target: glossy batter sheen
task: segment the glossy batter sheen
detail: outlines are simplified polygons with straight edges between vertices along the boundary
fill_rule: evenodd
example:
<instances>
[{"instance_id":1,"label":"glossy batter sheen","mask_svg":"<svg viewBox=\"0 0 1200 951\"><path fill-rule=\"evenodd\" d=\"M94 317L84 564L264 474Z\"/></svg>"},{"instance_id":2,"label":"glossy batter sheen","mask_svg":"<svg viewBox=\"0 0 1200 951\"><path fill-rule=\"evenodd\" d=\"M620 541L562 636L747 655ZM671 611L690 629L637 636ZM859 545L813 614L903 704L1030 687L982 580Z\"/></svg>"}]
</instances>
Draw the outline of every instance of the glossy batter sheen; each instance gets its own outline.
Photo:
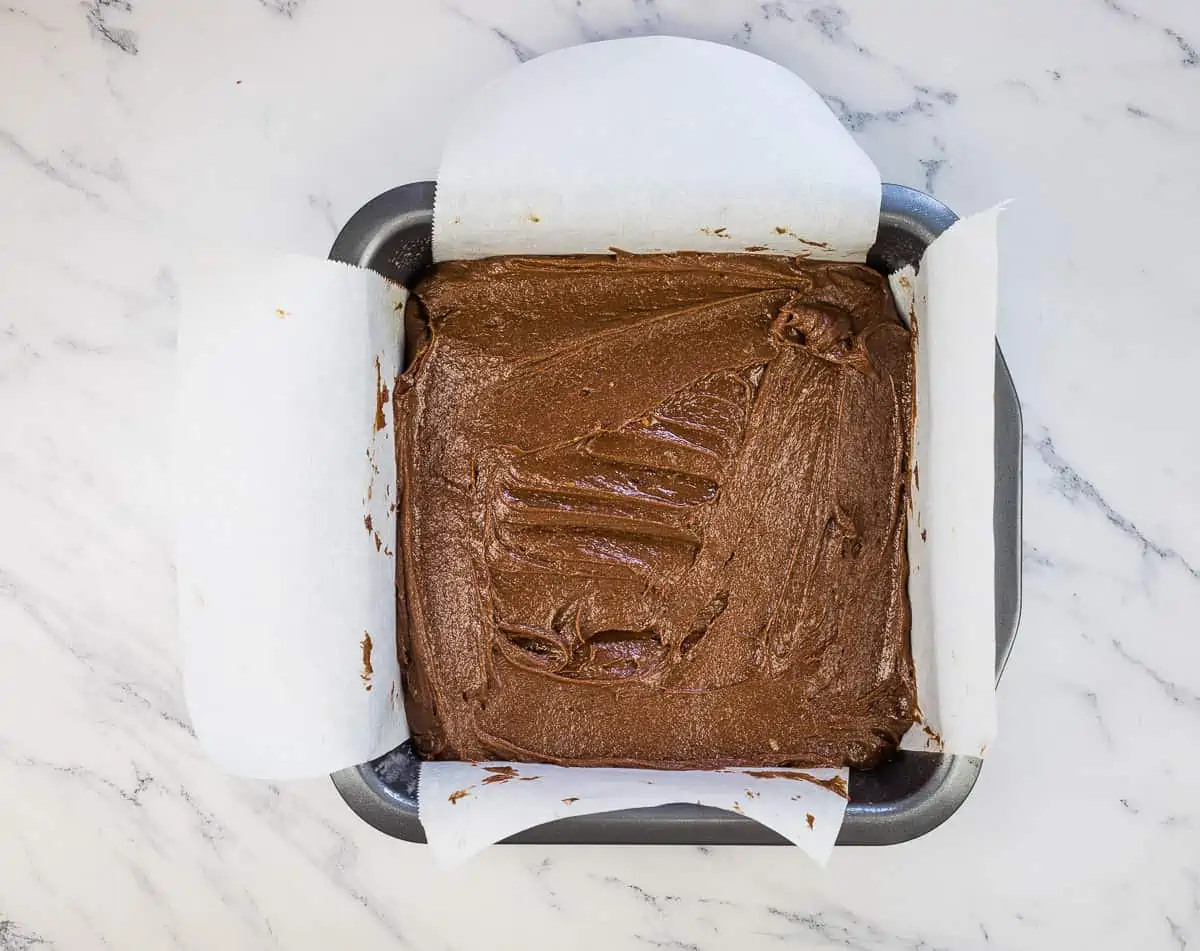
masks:
<instances>
[{"instance_id":1,"label":"glossy batter sheen","mask_svg":"<svg viewBox=\"0 0 1200 951\"><path fill-rule=\"evenodd\" d=\"M915 709L905 546L906 469L913 394L912 337L898 320L885 280L865 266L809 263L781 257L679 253L548 258L509 257L438 265L414 288L430 329L396 395L401 479L401 655L410 723L418 749L427 757L684 768L734 765L871 765L889 752L912 721Z\"/></svg>"}]
</instances>

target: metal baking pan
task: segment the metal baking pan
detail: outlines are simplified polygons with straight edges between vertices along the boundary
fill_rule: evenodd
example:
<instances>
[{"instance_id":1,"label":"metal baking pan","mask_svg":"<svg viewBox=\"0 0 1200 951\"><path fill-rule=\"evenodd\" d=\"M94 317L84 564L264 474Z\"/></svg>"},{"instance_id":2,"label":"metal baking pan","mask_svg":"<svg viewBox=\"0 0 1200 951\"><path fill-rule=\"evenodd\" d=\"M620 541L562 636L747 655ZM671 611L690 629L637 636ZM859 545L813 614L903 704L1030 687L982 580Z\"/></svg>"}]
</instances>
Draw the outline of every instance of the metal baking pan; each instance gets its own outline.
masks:
<instances>
[{"instance_id":1,"label":"metal baking pan","mask_svg":"<svg viewBox=\"0 0 1200 951\"><path fill-rule=\"evenodd\" d=\"M850 798L838 845L888 845L917 838L947 820L969 796L983 761L970 757L900 751L890 762L869 771L850 771ZM735 813L696 805L675 804L562 819L520 832L504 841L514 843L751 845L788 844L779 834ZM996 672L999 679L1017 631L1021 593L1021 416L1017 393L998 345L995 364L995 482L994 515L996 603ZM393 189L368 202L344 225L329 254L331 259L369 268L396 282L407 283L432 262L431 231L435 182L418 182ZM350 807L369 824L388 834L414 843L426 840L417 814L419 760L408 742L379 759L332 774L333 783ZM867 263L885 273L918 262L926 246L957 219L954 213L934 198L907 187L884 184L878 237Z\"/></svg>"}]
</instances>

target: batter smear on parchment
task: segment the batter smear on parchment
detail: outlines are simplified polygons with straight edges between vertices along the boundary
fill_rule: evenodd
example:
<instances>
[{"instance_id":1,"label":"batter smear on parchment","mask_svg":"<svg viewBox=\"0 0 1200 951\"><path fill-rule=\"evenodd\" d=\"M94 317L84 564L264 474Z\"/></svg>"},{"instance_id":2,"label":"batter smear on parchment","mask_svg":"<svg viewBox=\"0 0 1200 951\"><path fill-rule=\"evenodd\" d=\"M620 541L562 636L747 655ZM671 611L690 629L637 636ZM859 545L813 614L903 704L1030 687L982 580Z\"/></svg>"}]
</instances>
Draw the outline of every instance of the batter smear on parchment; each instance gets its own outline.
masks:
<instances>
[{"instance_id":1,"label":"batter smear on parchment","mask_svg":"<svg viewBox=\"0 0 1200 951\"><path fill-rule=\"evenodd\" d=\"M915 684L909 638L905 513L913 379L913 337L898 319L885 279L866 267L766 256L683 253L641 256L620 253L606 256L497 258L437 265L414 288L427 332L395 394L400 479L400 645L408 715L419 752L433 758L692 768L731 766L869 766L889 754L915 717Z\"/></svg>"}]
</instances>

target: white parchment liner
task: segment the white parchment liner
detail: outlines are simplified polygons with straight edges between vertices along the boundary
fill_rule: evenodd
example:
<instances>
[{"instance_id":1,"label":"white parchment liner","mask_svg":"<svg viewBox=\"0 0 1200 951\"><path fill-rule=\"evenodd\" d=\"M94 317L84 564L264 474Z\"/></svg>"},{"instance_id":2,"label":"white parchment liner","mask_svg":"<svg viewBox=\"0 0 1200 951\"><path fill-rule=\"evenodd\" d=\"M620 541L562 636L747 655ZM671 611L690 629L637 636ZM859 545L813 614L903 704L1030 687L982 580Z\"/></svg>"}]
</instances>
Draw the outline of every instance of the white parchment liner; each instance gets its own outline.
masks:
<instances>
[{"instance_id":1,"label":"white parchment liner","mask_svg":"<svg viewBox=\"0 0 1200 951\"><path fill-rule=\"evenodd\" d=\"M209 262L184 287L177 459L180 609L189 708L202 744L232 772L275 778L324 774L383 754L407 737L394 649L395 481L390 400L382 399L402 363L398 290L371 273L331 263L288 258ZM698 41L653 36L573 47L529 62L482 90L450 135L439 174L433 246L437 260L515 253L693 250L803 254L829 260L863 261L876 233L880 195L879 174L811 88L783 68L745 52ZM962 221L929 248L919 274L892 278L899 302L918 327L917 477L909 526L914 653L923 721L905 737L904 746L981 756L995 731L992 507L993 375L996 282L995 212ZM455 862L514 832L558 817L674 802L696 802L735 810L767 824L824 863L835 841L847 801L834 789L846 770L789 770L791 778L754 776L751 770L674 772L427 762L420 780L421 817L434 852Z\"/></svg>"}]
</instances>

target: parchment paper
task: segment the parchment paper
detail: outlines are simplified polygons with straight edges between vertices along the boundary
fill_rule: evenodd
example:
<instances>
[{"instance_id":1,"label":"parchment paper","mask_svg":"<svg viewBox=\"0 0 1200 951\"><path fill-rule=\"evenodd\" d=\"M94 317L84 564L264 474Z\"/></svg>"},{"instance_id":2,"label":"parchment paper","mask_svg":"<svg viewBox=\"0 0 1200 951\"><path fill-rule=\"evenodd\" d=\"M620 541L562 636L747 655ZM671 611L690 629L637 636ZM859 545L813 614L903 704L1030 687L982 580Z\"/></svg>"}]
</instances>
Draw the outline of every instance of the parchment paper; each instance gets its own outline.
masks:
<instances>
[{"instance_id":1,"label":"parchment paper","mask_svg":"<svg viewBox=\"0 0 1200 951\"><path fill-rule=\"evenodd\" d=\"M648 37L595 43L556 51L527 63L483 88L451 130L439 168L433 232L435 261L511 254L607 253L612 246L633 252L681 250L802 254L827 260L863 261L876 235L881 191L879 173L817 94L796 75L764 58L722 45L672 37Z\"/></svg>"},{"instance_id":2,"label":"parchment paper","mask_svg":"<svg viewBox=\"0 0 1200 951\"><path fill-rule=\"evenodd\" d=\"M993 497L994 489L994 403L995 341L998 271L996 229L1000 206L957 222L925 251L918 275L910 267L890 277L899 308L917 328L917 391L908 533L910 564L909 589L913 618L911 639L918 682L918 702L924 717L904 736L901 747L982 757L996 732Z\"/></svg>"},{"instance_id":3,"label":"parchment paper","mask_svg":"<svg viewBox=\"0 0 1200 951\"><path fill-rule=\"evenodd\" d=\"M824 863L832 850L847 806L845 769L746 769L719 771L684 771L625 769L586 769L522 763L502 764L433 763L423 766L419 787L420 818L427 832L429 847L445 866L458 864L488 845L520 831L554 819L668 803L694 803L733 811L764 823Z\"/></svg>"},{"instance_id":4,"label":"parchment paper","mask_svg":"<svg viewBox=\"0 0 1200 951\"><path fill-rule=\"evenodd\" d=\"M375 357L387 381L400 358L399 330L386 289L365 275L291 263L246 265L212 285L181 333L183 416L191 451L183 454L180 580L189 701L201 740L227 769L253 775L314 775L363 761L394 747L406 734L399 701L391 623L394 517L386 506L374 526L385 542L379 552L362 524L364 477L394 483L390 450L375 427ZM450 135L439 180L434 222L434 257L672 249L782 252L863 261L878 228L879 174L811 90L786 70L742 51L675 38L639 38L563 50L523 65L484 90ZM933 245L904 305L918 326L917 495L910 522L914 647L924 728L913 728L905 744L981 755L994 730L991 460L995 290L995 214L962 223ZM454 862L515 831L566 815L683 801L736 809L777 830L822 863L829 857L847 803L837 793L803 778L753 777L746 771L687 772L573 769L512 764L426 763L420 779L421 817L434 852ZM272 322L277 290L324 316L293 340ZM376 689L365 692L356 667L360 630L373 632ZM319 397L328 386L344 395L328 408ZM807 771L817 777L847 777L847 770Z\"/></svg>"},{"instance_id":5,"label":"parchment paper","mask_svg":"<svg viewBox=\"0 0 1200 951\"><path fill-rule=\"evenodd\" d=\"M408 293L368 271L303 257L203 255L183 274L176 420L174 436L180 633L183 639L185 691L194 729L209 754L229 772L272 779L319 775L384 754L407 738L395 646L394 558L396 482L391 390L403 348L398 308Z\"/></svg>"}]
</instances>

